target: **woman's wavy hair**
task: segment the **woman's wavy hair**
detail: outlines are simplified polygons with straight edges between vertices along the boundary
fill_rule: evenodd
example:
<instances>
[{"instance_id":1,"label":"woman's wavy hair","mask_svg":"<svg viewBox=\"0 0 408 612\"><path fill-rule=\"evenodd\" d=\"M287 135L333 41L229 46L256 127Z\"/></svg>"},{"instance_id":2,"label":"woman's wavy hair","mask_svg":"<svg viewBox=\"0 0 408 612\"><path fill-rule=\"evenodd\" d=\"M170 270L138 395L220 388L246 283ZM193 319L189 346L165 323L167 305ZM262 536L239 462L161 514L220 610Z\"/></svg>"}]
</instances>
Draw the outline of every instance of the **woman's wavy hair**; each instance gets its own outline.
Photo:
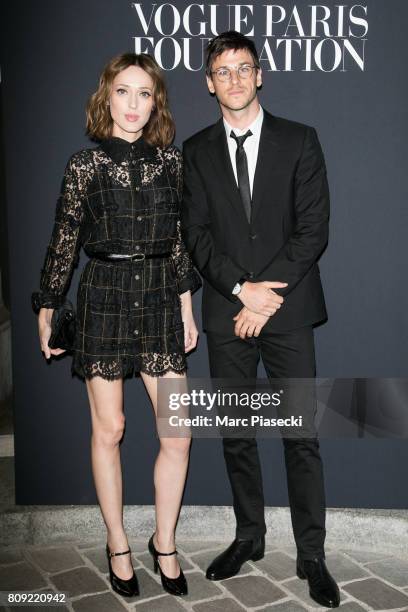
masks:
<instances>
[{"instance_id":1,"label":"woman's wavy hair","mask_svg":"<svg viewBox=\"0 0 408 612\"><path fill-rule=\"evenodd\" d=\"M154 58L147 54L124 53L114 57L106 64L100 76L98 89L89 98L86 110L86 133L94 140L100 141L112 137L113 122L108 104L113 82L118 73L131 66L139 66L153 79L153 98L154 106L149 120L143 129L143 138L150 144L154 146L166 147L173 141L175 133L175 125L168 104L168 95L163 73Z\"/></svg>"}]
</instances>

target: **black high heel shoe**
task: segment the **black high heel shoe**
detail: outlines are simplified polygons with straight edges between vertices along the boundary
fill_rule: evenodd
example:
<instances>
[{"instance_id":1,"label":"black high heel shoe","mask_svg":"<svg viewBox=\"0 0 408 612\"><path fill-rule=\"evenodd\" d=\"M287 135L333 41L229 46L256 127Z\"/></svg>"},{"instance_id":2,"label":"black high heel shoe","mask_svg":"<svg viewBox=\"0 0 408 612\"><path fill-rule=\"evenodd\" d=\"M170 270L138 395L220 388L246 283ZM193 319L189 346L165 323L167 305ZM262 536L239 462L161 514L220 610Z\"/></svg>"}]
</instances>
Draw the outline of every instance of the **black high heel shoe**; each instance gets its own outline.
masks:
<instances>
[{"instance_id":1,"label":"black high heel shoe","mask_svg":"<svg viewBox=\"0 0 408 612\"><path fill-rule=\"evenodd\" d=\"M119 594L126 597L130 597L139 595L139 587L137 578L133 569L133 576L129 579L121 579L113 572L111 564L111 557L116 556L127 554L131 553L130 547L127 551L114 553L110 552L108 545L106 543L106 551L108 559L110 581L112 589Z\"/></svg>"},{"instance_id":2,"label":"black high heel shoe","mask_svg":"<svg viewBox=\"0 0 408 612\"><path fill-rule=\"evenodd\" d=\"M163 572L160 566L158 559L159 556L168 556L178 554L176 549L175 551L168 553L161 553L156 550L153 541L153 533L148 543L148 548L154 560L154 572L160 571L161 580L164 590L170 594L178 596L187 595L188 591L186 579L181 568L179 575L175 578L167 577Z\"/></svg>"}]
</instances>

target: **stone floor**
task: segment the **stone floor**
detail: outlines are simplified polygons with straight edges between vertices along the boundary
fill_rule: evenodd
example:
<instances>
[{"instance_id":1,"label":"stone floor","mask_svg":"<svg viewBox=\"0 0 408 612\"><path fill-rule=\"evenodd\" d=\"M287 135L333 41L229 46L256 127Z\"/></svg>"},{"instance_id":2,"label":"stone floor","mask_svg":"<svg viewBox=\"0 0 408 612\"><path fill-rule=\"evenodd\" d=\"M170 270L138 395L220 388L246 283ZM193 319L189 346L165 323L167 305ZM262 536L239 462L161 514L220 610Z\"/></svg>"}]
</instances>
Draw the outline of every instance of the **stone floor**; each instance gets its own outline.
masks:
<instances>
[{"instance_id":1,"label":"stone floor","mask_svg":"<svg viewBox=\"0 0 408 612\"><path fill-rule=\"evenodd\" d=\"M40 592L63 591L70 595L67 605L56 607L37 607L33 609L55 609L76 611L114 612L122 610L134 610L146 612L175 612L185 610L193 612L238 612L257 610L272 612L299 612L307 610L321 610L325 608L313 604L308 595L307 584L295 577L295 551L293 547L275 548L272 543L267 544L265 557L261 561L245 563L238 576L219 582L207 581L204 572L210 560L226 545L216 542L178 541L179 558L189 584L189 595L181 599L164 594L158 578L152 571L152 562L145 541L131 540L133 559L141 590L140 597L125 600L110 590L103 543L64 544L50 547L30 546L15 548L3 548L0 552L0 591L19 590ZM408 559L398 559L387 554L348 550L334 551L327 549L327 566L341 587L341 612L357 612L367 610L391 610L408 611ZM0 610L28 609L27 605L7 608L0 606Z\"/></svg>"},{"instance_id":2,"label":"stone floor","mask_svg":"<svg viewBox=\"0 0 408 612\"><path fill-rule=\"evenodd\" d=\"M35 610L69 610L75 612L111 612L130 610L145 612L175 612L185 610L192 612L244 612L248 610L261 610L269 612L300 612L326 609L314 604L308 595L307 583L298 579L295 574L296 549L292 546L277 548L271 539L267 544L265 557L261 561L245 563L238 576L219 582L207 581L204 570L211 561L228 543L178 540L179 557L189 585L189 595L181 599L164 594L159 579L152 571L152 560L147 550L147 539L130 541L134 564L139 580L142 595L127 601L110 590L107 569L107 563L103 542L67 542L50 546L30 545L0 548L0 592L20 590L45 593L59 591L67 592L69 598L66 606L29 606ZM375 552L343 549L335 551L326 547L327 565L341 587L341 612L380 611L408 611L408 557L401 559L380 550ZM0 512L14 506L14 457L1 457L0 462ZM30 609L26 606L2 607L0 602L0 611Z\"/></svg>"}]
</instances>

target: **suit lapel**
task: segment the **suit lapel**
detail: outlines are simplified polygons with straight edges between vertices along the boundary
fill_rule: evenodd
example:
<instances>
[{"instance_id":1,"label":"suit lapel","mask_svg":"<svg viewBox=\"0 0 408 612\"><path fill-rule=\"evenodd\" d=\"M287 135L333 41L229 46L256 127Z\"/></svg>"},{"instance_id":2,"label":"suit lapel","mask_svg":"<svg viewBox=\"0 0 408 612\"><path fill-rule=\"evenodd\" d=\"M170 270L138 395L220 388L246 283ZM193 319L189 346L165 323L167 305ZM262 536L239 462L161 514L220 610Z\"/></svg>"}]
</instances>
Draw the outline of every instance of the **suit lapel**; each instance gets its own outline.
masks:
<instances>
[{"instance_id":1,"label":"suit lapel","mask_svg":"<svg viewBox=\"0 0 408 612\"><path fill-rule=\"evenodd\" d=\"M254 180L252 202L252 210L251 221L253 222L261 207L264 193L266 188L271 185L271 178L273 174L273 169L277 167L279 163L279 147L277 139L277 133L275 125L275 119L271 114L264 110L264 117L262 125L256 166Z\"/></svg>"},{"instance_id":2,"label":"suit lapel","mask_svg":"<svg viewBox=\"0 0 408 612\"><path fill-rule=\"evenodd\" d=\"M225 130L222 118L213 126L208 139L209 146L207 150L217 181L237 215L248 225L248 223L233 170L230 157L227 143Z\"/></svg>"}]
</instances>

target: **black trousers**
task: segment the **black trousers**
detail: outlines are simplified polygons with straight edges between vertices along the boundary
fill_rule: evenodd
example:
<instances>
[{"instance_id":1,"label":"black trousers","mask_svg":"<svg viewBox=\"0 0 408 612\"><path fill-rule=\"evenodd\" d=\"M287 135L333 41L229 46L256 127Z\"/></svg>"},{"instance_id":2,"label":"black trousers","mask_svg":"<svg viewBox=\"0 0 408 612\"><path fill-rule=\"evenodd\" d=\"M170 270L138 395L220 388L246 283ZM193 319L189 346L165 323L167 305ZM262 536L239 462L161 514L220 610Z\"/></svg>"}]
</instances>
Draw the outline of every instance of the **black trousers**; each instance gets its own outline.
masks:
<instances>
[{"instance_id":1,"label":"black trousers","mask_svg":"<svg viewBox=\"0 0 408 612\"><path fill-rule=\"evenodd\" d=\"M292 331L261 335L257 338L242 339L236 336L226 336L207 331L207 338L211 378L256 378L258 364L261 357L269 378L315 378L315 360L313 327L304 327ZM325 526L325 497L323 471L317 434L315 438L283 438L289 501L293 531L299 557L303 559L324 556ZM232 489L234 510L237 523L236 538L250 539L266 533L262 476L256 439L250 438L226 438L222 441L227 470Z\"/></svg>"}]
</instances>

